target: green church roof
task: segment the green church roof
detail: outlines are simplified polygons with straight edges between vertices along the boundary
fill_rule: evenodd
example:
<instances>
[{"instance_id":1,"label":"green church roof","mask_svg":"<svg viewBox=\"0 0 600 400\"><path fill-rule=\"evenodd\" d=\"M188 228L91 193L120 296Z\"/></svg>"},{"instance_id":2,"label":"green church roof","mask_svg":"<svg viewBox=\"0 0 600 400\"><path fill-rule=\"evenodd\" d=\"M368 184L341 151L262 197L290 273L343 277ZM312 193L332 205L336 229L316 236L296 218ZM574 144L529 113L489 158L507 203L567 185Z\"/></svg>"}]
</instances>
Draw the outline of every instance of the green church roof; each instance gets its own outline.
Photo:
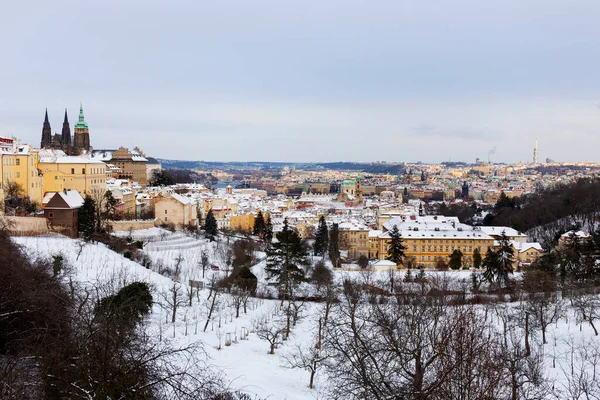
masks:
<instances>
[{"instance_id":1,"label":"green church roof","mask_svg":"<svg viewBox=\"0 0 600 400\"><path fill-rule=\"evenodd\" d=\"M80 105L80 109L78 121L74 127L76 129L88 129L88 126L84 119L83 108L81 103Z\"/></svg>"}]
</instances>

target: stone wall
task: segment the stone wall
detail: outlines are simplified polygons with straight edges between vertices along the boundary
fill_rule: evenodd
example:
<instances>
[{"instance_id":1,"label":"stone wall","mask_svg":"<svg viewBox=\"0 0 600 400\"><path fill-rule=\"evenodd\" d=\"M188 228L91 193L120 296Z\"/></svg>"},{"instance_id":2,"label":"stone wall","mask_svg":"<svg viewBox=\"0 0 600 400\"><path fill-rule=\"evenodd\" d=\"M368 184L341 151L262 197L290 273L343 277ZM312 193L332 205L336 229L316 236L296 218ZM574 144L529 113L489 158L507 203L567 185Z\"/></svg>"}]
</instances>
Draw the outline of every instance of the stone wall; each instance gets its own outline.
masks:
<instances>
[{"instance_id":1,"label":"stone wall","mask_svg":"<svg viewBox=\"0 0 600 400\"><path fill-rule=\"evenodd\" d=\"M158 221L155 219L151 220L141 220L119 221L110 221L109 224L111 227L112 231L122 231L150 229L158 225Z\"/></svg>"},{"instance_id":2,"label":"stone wall","mask_svg":"<svg viewBox=\"0 0 600 400\"><path fill-rule=\"evenodd\" d=\"M26 217L4 216L0 218L0 228L8 230L12 236L33 236L47 234L50 232L46 218L42 217Z\"/></svg>"}]
</instances>

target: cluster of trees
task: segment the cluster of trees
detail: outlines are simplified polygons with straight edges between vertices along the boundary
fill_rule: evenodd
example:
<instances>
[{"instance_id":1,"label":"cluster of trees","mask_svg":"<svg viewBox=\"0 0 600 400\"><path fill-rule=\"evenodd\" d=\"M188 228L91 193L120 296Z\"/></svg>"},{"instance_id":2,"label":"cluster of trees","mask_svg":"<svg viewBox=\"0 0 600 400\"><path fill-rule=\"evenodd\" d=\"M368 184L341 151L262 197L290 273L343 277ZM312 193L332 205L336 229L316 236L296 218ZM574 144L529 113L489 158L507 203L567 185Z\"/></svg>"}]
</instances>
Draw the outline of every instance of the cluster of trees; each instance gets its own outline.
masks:
<instances>
[{"instance_id":1,"label":"cluster of trees","mask_svg":"<svg viewBox=\"0 0 600 400\"><path fill-rule=\"evenodd\" d=\"M571 183L561 183L546 188L538 187L535 193L510 199L503 193L492 212L485 217L484 225L510 226L520 231L526 231L532 228L554 222L564 218L572 219L585 226L593 222L594 216L600 209L600 180L596 178L583 178Z\"/></svg>"},{"instance_id":2,"label":"cluster of trees","mask_svg":"<svg viewBox=\"0 0 600 400\"><path fill-rule=\"evenodd\" d=\"M273 237L273 228L269 214L265 219L263 212L259 210L254 222L253 235L255 235L266 242L270 243Z\"/></svg>"},{"instance_id":3,"label":"cluster of trees","mask_svg":"<svg viewBox=\"0 0 600 400\"><path fill-rule=\"evenodd\" d=\"M179 183L186 183L203 182L207 179L206 175L200 174L190 169L161 169L159 170L155 170L149 182L149 185L154 186L167 186Z\"/></svg>"},{"instance_id":4,"label":"cluster of trees","mask_svg":"<svg viewBox=\"0 0 600 400\"><path fill-rule=\"evenodd\" d=\"M320 216L318 226L315 235L315 240L313 246L314 255L322 257L328 256L329 259L334 267L339 267L341 264L341 259L340 246L341 248L339 225L335 222L329 229L324 216Z\"/></svg>"},{"instance_id":5,"label":"cluster of trees","mask_svg":"<svg viewBox=\"0 0 600 400\"><path fill-rule=\"evenodd\" d=\"M136 398L153 399L174 398L241 399L245 397L224 390L223 382L196 357L198 350L197 345L174 348L165 340L158 340L155 331L149 331L144 317L151 311L154 296L145 282L132 282L119 289L108 284L94 287L82 287L67 279L68 268L54 265L65 261L57 257L53 261L30 260L11 240L4 232L0 232L0 246L3 250L0 254L0 377L0 397L25 399L54 398L90 399L95 398Z\"/></svg>"},{"instance_id":6,"label":"cluster of trees","mask_svg":"<svg viewBox=\"0 0 600 400\"><path fill-rule=\"evenodd\" d=\"M6 184L4 189L5 193L5 197L3 205L4 207L4 213L7 215L15 215L20 216L33 213L38 210L40 205L35 202L32 202L25 190L18 182L9 180Z\"/></svg>"},{"instance_id":7,"label":"cluster of trees","mask_svg":"<svg viewBox=\"0 0 600 400\"><path fill-rule=\"evenodd\" d=\"M111 191L106 191L105 193L92 197L88 195L84 198L84 203L78 210L78 230L83 236L86 241L90 241L96 233L108 232L109 228L108 222L117 219L116 207L117 201L113 196Z\"/></svg>"},{"instance_id":8,"label":"cluster of trees","mask_svg":"<svg viewBox=\"0 0 600 400\"><path fill-rule=\"evenodd\" d=\"M314 345L295 348L286 358L289 367L306 369L309 373L309 387L313 386L317 370L326 369L329 382L324 392L331 399L520 399L596 398L600 393L600 386L593 371L600 366L600 350L586 341L565 338L565 348L557 351L557 340L550 344L547 329L559 321L587 324L598 334L594 324L599 315L597 310L600 302L596 291L571 285L562 299L557 290L557 281L544 271L531 270L526 272L520 284L512 287L515 302L508 305L499 299L483 305L474 305L464 284L452 283L447 275L427 276L413 282L406 282L390 273L389 279L381 280L366 271L357 278L345 280L341 286L331 282L318 290L323 299L318 315L318 328Z\"/></svg>"}]
</instances>

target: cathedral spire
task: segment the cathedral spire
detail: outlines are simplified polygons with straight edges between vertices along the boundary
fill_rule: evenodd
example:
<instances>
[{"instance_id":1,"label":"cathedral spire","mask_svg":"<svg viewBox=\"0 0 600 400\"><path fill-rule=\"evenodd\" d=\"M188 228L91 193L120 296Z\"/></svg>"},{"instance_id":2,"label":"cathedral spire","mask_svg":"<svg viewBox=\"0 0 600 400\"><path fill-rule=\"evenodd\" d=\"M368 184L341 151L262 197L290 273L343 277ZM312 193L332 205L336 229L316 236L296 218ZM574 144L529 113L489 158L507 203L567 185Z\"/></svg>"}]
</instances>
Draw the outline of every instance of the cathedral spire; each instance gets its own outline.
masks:
<instances>
[{"instance_id":1,"label":"cathedral spire","mask_svg":"<svg viewBox=\"0 0 600 400\"><path fill-rule=\"evenodd\" d=\"M43 124L41 142L40 147L42 148L49 147L51 143L52 139L51 128L48 117L47 109L46 107L44 123Z\"/></svg>"},{"instance_id":2,"label":"cathedral spire","mask_svg":"<svg viewBox=\"0 0 600 400\"><path fill-rule=\"evenodd\" d=\"M62 131L62 137L63 151L68 154L71 154L72 139L71 136L70 125L68 120L67 109L65 109L65 114Z\"/></svg>"}]
</instances>

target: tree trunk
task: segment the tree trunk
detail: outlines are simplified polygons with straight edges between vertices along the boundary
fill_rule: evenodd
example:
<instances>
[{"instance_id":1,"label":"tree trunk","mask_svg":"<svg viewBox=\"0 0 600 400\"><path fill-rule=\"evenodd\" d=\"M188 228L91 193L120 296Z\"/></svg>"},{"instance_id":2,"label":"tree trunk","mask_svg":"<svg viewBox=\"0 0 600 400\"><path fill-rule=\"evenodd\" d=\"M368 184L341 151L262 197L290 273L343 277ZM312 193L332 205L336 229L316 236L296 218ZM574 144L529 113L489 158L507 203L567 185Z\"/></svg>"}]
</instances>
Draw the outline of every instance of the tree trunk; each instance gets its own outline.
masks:
<instances>
[{"instance_id":1,"label":"tree trunk","mask_svg":"<svg viewBox=\"0 0 600 400\"><path fill-rule=\"evenodd\" d=\"M311 369L309 385L309 389L311 389L313 388L313 384L314 378L316 371L316 361L313 361L313 368Z\"/></svg>"},{"instance_id":2,"label":"tree trunk","mask_svg":"<svg viewBox=\"0 0 600 400\"><path fill-rule=\"evenodd\" d=\"M598 337L598 332L593 322L593 320L591 316L589 318L589 322L593 329L596 337L597 335Z\"/></svg>"},{"instance_id":3,"label":"tree trunk","mask_svg":"<svg viewBox=\"0 0 600 400\"><path fill-rule=\"evenodd\" d=\"M529 339L529 313L526 313L525 316L525 357L529 357L531 353Z\"/></svg>"}]
</instances>

